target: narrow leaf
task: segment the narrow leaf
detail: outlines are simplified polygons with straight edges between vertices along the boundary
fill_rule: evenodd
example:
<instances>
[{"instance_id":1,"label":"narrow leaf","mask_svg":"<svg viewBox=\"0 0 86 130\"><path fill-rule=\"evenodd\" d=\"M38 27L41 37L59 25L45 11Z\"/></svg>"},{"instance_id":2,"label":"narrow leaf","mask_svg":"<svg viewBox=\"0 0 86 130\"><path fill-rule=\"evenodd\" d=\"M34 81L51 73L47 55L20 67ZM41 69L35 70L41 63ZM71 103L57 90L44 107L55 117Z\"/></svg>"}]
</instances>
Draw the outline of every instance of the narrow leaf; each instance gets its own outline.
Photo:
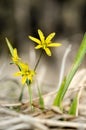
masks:
<instances>
[{"instance_id":1,"label":"narrow leaf","mask_svg":"<svg viewBox=\"0 0 86 130\"><path fill-rule=\"evenodd\" d=\"M59 91L58 91L53 103L54 106L59 106L61 109L61 100L60 102L61 98L60 98L64 89L64 86L66 81L66 77L65 77L60 87Z\"/></svg>"},{"instance_id":2,"label":"narrow leaf","mask_svg":"<svg viewBox=\"0 0 86 130\"><path fill-rule=\"evenodd\" d=\"M39 100L39 104L42 110L43 108L44 110L44 99L43 98L40 90L38 86L38 88Z\"/></svg>"},{"instance_id":3,"label":"narrow leaf","mask_svg":"<svg viewBox=\"0 0 86 130\"><path fill-rule=\"evenodd\" d=\"M78 106L79 102L78 93L73 100L73 101L70 108L69 113L70 114L76 116L77 116L78 112Z\"/></svg>"},{"instance_id":4,"label":"narrow leaf","mask_svg":"<svg viewBox=\"0 0 86 130\"><path fill-rule=\"evenodd\" d=\"M11 44L8 39L9 38L5 38L7 44L10 51L11 55L13 54L13 48Z\"/></svg>"},{"instance_id":5,"label":"narrow leaf","mask_svg":"<svg viewBox=\"0 0 86 130\"><path fill-rule=\"evenodd\" d=\"M54 101L54 105L56 106L59 106L60 108L60 105L62 102L66 92L67 92L68 86L69 88L70 83L78 69L85 55L86 51L86 32L85 34L80 47L75 58L72 68L70 71L70 73L68 74L64 83L62 81L62 85L61 85L59 90L58 91L56 96L57 98L56 97ZM56 102L55 100L58 100L56 105L55 101Z\"/></svg>"}]
</instances>

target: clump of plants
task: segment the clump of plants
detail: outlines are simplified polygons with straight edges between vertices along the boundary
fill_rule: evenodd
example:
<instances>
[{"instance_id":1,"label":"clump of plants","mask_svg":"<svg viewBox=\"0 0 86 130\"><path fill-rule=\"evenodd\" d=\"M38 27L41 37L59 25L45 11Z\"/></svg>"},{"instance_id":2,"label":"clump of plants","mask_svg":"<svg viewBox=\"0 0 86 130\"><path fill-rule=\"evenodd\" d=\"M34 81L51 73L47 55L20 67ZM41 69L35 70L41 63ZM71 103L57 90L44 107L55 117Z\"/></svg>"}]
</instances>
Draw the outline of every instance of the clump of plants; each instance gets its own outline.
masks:
<instances>
[{"instance_id":1,"label":"clump of plants","mask_svg":"<svg viewBox=\"0 0 86 130\"><path fill-rule=\"evenodd\" d=\"M29 36L27 37L38 45L35 48L36 50L41 49L41 54L40 52L39 58L33 69L31 68L30 67L27 63L23 62L23 61L19 56L16 48L13 48L12 45L8 39L9 38L6 38L6 42L8 46L11 55L12 63L13 64L15 64L18 68L19 71L14 74L16 76L21 76L21 80L22 84L27 86L28 88L29 100L31 108L32 110L33 108L32 87L33 82L37 72L36 73L37 66L38 66L41 59L43 55L43 51L45 51L46 55L50 57L52 54L51 48L54 47L58 47L62 45L61 43L54 43L52 40L55 35L55 33L54 32L50 34L46 37L44 36L43 32L39 29L38 28L39 39L31 36ZM72 80L80 65L81 64L84 57L86 53L86 33L83 38L82 42L75 58L72 66L70 72L66 75L68 76L64 77L62 82L53 101L53 104L51 105L58 107L63 111L63 105L62 105L64 97ZM78 109L79 100L80 96L79 92L76 92L76 93L75 97L74 97L71 105L69 111L68 109L68 113L73 115L77 115ZM43 96L38 86L37 86L39 98L39 105L40 105L42 109L45 109L44 97ZM21 100L22 98L23 90L24 86L23 86L21 94L19 99Z\"/></svg>"}]
</instances>

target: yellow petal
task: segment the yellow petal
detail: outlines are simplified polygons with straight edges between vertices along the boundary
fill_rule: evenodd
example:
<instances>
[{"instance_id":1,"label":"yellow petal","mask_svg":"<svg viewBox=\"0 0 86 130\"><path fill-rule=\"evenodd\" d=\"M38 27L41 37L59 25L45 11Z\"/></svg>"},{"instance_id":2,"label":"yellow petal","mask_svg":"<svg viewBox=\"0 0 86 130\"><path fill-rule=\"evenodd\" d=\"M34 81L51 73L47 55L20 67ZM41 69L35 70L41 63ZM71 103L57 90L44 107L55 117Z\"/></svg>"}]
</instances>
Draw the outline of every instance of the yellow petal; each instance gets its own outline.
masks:
<instances>
[{"instance_id":1,"label":"yellow petal","mask_svg":"<svg viewBox=\"0 0 86 130\"><path fill-rule=\"evenodd\" d=\"M13 55L14 57L18 56L17 51L17 49L15 47L13 50Z\"/></svg>"},{"instance_id":2,"label":"yellow petal","mask_svg":"<svg viewBox=\"0 0 86 130\"><path fill-rule=\"evenodd\" d=\"M14 73L14 76L21 76L23 74L21 72L18 72Z\"/></svg>"},{"instance_id":3,"label":"yellow petal","mask_svg":"<svg viewBox=\"0 0 86 130\"><path fill-rule=\"evenodd\" d=\"M47 55L50 56L51 56L51 52L49 48L46 48L44 49Z\"/></svg>"},{"instance_id":4,"label":"yellow petal","mask_svg":"<svg viewBox=\"0 0 86 130\"><path fill-rule=\"evenodd\" d=\"M42 42L38 39L31 36L29 36L29 39L39 44Z\"/></svg>"},{"instance_id":5,"label":"yellow petal","mask_svg":"<svg viewBox=\"0 0 86 130\"><path fill-rule=\"evenodd\" d=\"M32 70L31 73L32 77L33 76L36 74L35 71Z\"/></svg>"},{"instance_id":6,"label":"yellow petal","mask_svg":"<svg viewBox=\"0 0 86 130\"><path fill-rule=\"evenodd\" d=\"M35 49L39 49L43 47L41 45L37 45L35 48Z\"/></svg>"},{"instance_id":7,"label":"yellow petal","mask_svg":"<svg viewBox=\"0 0 86 130\"><path fill-rule=\"evenodd\" d=\"M49 46L47 47L57 47L62 45L59 43L51 43L47 45Z\"/></svg>"},{"instance_id":8,"label":"yellow petal","mask_svg":"<svg viewBox=\"0 0 86 130\"><path fill-rule=\"evenodd\" d=\"M43 32L39 29L38 28L38 32L41 42L44 42L45 38Z\"/></svg>"},{"instance_id":9,"label":"yellow petal","mask_svg":"<svg viewBox=\"0 0 86 130\"><path fill-rule=\"evenodd\" d=\"M33 78L34 77L28 76L28 80L32 82Z\"/></svg>"},{"instance_id":10,"label":"yellow petal","mask_svg":"<svg viewBox=\"0 0 86 130\"><path fill-rule=\"evenodd\" d=\"M49 43L51 40L55 35L55 33L52 33L48 35L46 39L46 43Z\"/></svg>"},{"instance_id":11,"label":"yellow petal","mask_svg":"<svg viewBox=\"0 0 86 130\"><path fill-rule=\"evenodd\" d=\"M18 65L22 72L23 71L28 71L29 69L29 67L27 63L19 62Z\"/></svg>"},{"instance_id":12,"label":"yellow petal","mask_svg":"<svg viewBox=\"0 0 86 130\"><path fill-rule=\"evenodd\" d=\"M25 84L27 78L28 77L24 76L22 78L22 84Z\"/></svg>"},{"instance_id":13,"label":"yellow petal","mask_svg":"<svg viewBox=\"0 0 86 130\"><path fill-rule=\"evenodd\" d=\"M14 60L14 62L20 60L19 56L18 55L16 47L15 49L14 47L12 56Z\"/></svg>"}]
</instances>

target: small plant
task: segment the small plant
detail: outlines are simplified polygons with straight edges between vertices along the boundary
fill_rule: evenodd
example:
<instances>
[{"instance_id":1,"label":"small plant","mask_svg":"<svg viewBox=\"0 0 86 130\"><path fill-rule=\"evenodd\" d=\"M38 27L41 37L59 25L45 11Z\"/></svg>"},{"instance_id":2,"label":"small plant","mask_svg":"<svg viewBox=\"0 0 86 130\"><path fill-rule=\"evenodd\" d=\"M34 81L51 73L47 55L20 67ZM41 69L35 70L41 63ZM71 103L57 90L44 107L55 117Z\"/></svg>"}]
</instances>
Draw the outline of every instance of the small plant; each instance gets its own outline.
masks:
<instances>
[{"instance_id":1,"label":"small plant","mask_svg":"<svg viewBox=\"0 0 86 130\"><path fill-rule=\"evenodd\" d=\"M35 48L36 49L42 49L37 62L34 67L34 69L31 69L27 63L24 63L18 55L17 50L16 48L13 48L11 44L7 38L6 39L7 44L11 54L12 63L16 65L18 68L20 70L13 75L17 76L21 76L22 78L21 82L22 82L23 85L26 84L28 88L28 90L30 102L31 107L33 107L32 93L31 86L33 82L34 78L35 77L37 72L36 71L38 65L43 54L43 49L47 55L50 56L52 55L50 48L53 47L58 47L62 45L59 43L55 43L51 41L55 35L55 33L53 33L49 34L45 39L45 37L43 33L40 29L38 29L39 39L36 38L31 36L28 36L30 40L31 40L38 44L37 45ZM71 81L73 78L83 59L86 52L86 34L85 34L82 42L80 47L73 64L72 68L67 76L65 77L64 78L54 100L53 103L54 106L58 106L62 111L63 106L62 108L62 103L65 95L67 91ZM80 94L77 93L70 107L70 109L68 113L74 115L76 115L78 107ZM39 104L42 109L44 109L45 108L44 103L43 97L41 92L38 86L37 86L39 98ZM23 88L20 96L20 101L22 98L23 90Z\"/></svg>"},{"instance_id":2,"label":"small plant","mask_svg":"<svg viewBox=\"0 0 86 130\"><path fill-rule=\"evenodd\" d=\"M35 48L35 49L39 49L42 48L42 50L40 54L39 58L33 70L31 69L30 68L27 63L24 63L18 55L17 50L16 48L13 48L11 44L7 38L6 39L7 44L11 54L12 59L12 63L16 65L18 67L19 71L20 72L17 72L13 75L17 76L21 76L22 77L22 81L21 81L24 86L25 83L28 87L28 89L30 100L30 104L32 108L32 94L31 85L33 81L33 78L36 74L36 69L40 61L41 57L43 53L43 49L49 57L50 55L51 57L51 52L49 48L52 47L57 47L62 45L59 43L54 43L51 41L52 39L55 35L55 33L52 33L47 36L47 37L46 39L42 31L38 29L38 33L40 38L40 40L31 36L29 36L30 39L38 44ZM41 92L39 88L38 87L39 101L40 105L43 109L44 108L44 104ZM22 98L23 88L19 99L21 100Z\"/></svg>"},{"instance_id":3,"label":"small plant","mask_svg":"<svg viewBox=\"0 0 86 130\"><path fill-rule=\"evenodd\" d=\"M9 48L11 55L13 65L14 64L18 67L19 71L20 72L17 72L13 75L18 76L22 76L22 80L21 81L23 85L26 83L28 87L29 94L30 98L30 104L32 104L32 97L31 88L31 84L33 80L34 74L35 76L35 71L30 69L30 68L27 63L24 63L18 55L17 50L15 47L14 50L11 44L7 38L6 37L6 41Z\"/></svg>"}]
</instances>

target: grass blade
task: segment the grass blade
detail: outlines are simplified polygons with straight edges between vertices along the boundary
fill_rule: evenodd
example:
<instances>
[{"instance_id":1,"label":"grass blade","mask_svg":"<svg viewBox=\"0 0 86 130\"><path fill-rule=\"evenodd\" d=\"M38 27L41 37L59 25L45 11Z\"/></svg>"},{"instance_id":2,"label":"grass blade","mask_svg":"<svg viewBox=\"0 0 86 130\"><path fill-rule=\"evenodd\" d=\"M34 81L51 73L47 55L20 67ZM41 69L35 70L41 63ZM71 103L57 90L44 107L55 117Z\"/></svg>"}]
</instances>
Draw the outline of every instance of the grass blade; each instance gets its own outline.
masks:
<instances>
[{"instance_id":1,"label":"grass blade","mask_svg":"<svg viewBox=\"0 0 86 130\"><path fill-rule=\"evenodd\" d=\"M42 94L39 88L38 86L38 88L39 100L39 104L42 110L43 108L43 111L45 106L44 105L44 100L42 96Z\"/></svg>"},{"instance_id":2,"label":"grass blade","mask_svg":"<svg viewBox=\"0 0 86 130\"><path fill-rule=\"evenodd\" d=\"M78 93L73 100L73 101L70 108L69 113L69 114L77 116L78 114L78 108L79 100Z\"/></svg>"},{"instance_id":3,"label":"grass blade","mask_svg":"<svg viewBox=\"0 0 86 130\"><path fill-rule=\"evenodd\" d=\"M59 106L61 109L62 107L61 104L62 106L61 101L61 97L62 93L64 90L64 86L66 81L66 77L65 77L60 87L59 91L58 91L53 103L54 106Z\"/></svg>"},{"instance_id":4,"label":"grass blade","mask_svg":"<svg viewBox=\"0 0 86 130\"><path fill-rule=\"evenodd\" d=\"M64 79L64 84L62 81L62 85L61 85L59 90L58 91L54 101L53 105L58 106L60 107L66 92L68 88L70 83L73 78L81 63L85 55L86 51L86 32L85 34L80 47L75 58L74 62L69 74L67 76L65 80Z\"/></svg>"}]
</instances>

